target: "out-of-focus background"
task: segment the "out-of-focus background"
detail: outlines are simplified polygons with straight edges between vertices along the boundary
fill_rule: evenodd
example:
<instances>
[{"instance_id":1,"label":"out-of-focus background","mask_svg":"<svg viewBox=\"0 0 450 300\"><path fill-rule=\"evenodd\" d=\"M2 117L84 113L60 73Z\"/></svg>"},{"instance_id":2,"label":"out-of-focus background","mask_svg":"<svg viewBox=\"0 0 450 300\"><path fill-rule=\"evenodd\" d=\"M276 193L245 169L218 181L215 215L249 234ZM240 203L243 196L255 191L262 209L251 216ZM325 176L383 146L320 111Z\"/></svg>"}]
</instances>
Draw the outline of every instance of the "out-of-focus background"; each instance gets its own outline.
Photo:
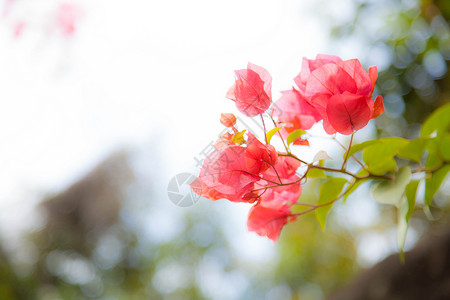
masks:
<instances>
[{"instance_id":1,"label":"out-of-focus background","mask_svg":"<svg viewBox=\"0 0 450 300\"><path fill-rule=\"evenodd\" d=\"M312 214L285 227L277 244L245 230L248 205L194 198L189 203L177 201L177 195L190 195L185 180L198 171L199 163L223 130L219 120L221 111L238 114L240 127L259 127L253 120L244 118L224 95L234 79L233 70L245 67L248 61L266 67L274 78L274 100L280 96L279 91L289 89L300 69L302 56L313 58L318 53L336 54L344 59L359 58L366 69L376 64L380 72L375 94L384 95L386 112L356 136L358 141L379 136L417 137L421 122L435 109L450 100L450 84L448 74L450 54L450 2L445 0L319 0L139 1L116 1L3 0L1 4L0 53L0 299L307 299L323 299L348 285L355 277L397 251L395 212L374 202L369 195L370 186L364 186L344 204L337 204L330 215L326 232L321 231ZM449 207L450 186L447 182L432 207L433 223L419 210L413 215L405 249L412 250L432 227L433 232L444 225ZM309 158L324 147L331 156L340 157L339 147L319 137L310 139L312 148L299 147L298 154ZM386 284L374 287L374 299L391 299ZM321 136L320 127L311 131ZM308 197L308 187L304 187L304 196Z\"/></svg>"}]
</instances>

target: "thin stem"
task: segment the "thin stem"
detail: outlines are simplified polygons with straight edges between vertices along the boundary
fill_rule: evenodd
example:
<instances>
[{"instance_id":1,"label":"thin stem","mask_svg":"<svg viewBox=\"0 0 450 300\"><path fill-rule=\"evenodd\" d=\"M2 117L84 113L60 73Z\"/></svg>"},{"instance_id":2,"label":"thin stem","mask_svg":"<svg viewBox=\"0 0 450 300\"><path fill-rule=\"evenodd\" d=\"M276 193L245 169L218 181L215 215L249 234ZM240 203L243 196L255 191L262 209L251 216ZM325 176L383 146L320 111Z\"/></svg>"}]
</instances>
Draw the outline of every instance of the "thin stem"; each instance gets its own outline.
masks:
<instances>
[{"instance_id":1,"label":"thin stem","mask_svg":"<svg viewBox=\"0 0 450 300\"><path fill-rule=\"evenodd\" d=\"M376 175L369 172L369 175L365 176L358 176L345 170L325 167L318 165L314 165L306 162L300 159L296 156L291 153L286 153L288 154L279 154L279 156L286 156L291 157L305 164L310 168L322 169L322 170L331 172L335 172L345 174L351 176L356 179L360 179L377 178L381 179L394 180L393 176L389 175Z\"/></svg>"},{"instance_id":2,"label":"thin stem","mask_svg":"<svg viewBox=\"0 0 450 300\"><path fill-rule=\"evenodd\" d=\"M261 113L260 115L264 130L264 135L266 144L268 144L267 135L266 127L265 124L264 119Z\"/></svg>"},{"instance_id":3,"label":"thin stem","mask_svg":"<svg viewBox=\"0 0 450 300\"><path fill-rule=\"evenodd\" d=\"M368 171L368 169L366 167L355 155L351 155L351 156L364 170ZM336 139L336 137L331 138L346 151L347 151L347 148L341 143Z\"/></svg>"},{"instance_id":4,"label":"thin stem","mask_svg":"<svg viewBox=\"0 0 450 300\"><path fill-rule=\"evenodd\" d=\"M310 165L307 162L302 160L293 154L289 152L285 154L284 153L280 153L277 155L282 156L286 156L291 157L307 165Z\"/></svg>"},{"instance_id":5,"label":"thin stem","mask_svg":"<svg viewBox=\"0 0 450 300\"><path fill-rule=\"evenodd\" d=\"M278 132L277 132L281 139L284 147L285 147L286 152L288 153L290 152L279 130ZM278 127L275 121L271 115L268 116L271 118L271 119L275 127Z\"/></svg>"},{"instance_id":6,"label":"thin stem","mask_svg":"<svg viewBox=\"0 0 450 300\"><path fill-rule=\"evenodd\" d=\"M346 152L346 154L342 165L341 170L344 170L348 159L349 155L353 140L354 134L354 132L352 132L348 148Z\"/></svg>"},{"instance_id":7,"label":"thin stem","mask_svg":"<svg viewBox=\"0 0 450 300\"><path fill-rule=\"evenodd\" d=\"M336 198L328 202L320 204L314 205L315 204L301 203L297 203L300 205L306 206L310 206L311 208L301 212L293 214L290 215L293 216L298 216L303 215L310 212L315 210L315 209L333 204L335 202L345 195L354 185L357 182L355 181L349 185L346 190L342 193Z\"/></svg>"},{"instance_id":8,"label":"thin stem","mask_svg":"<svg viewBox=\"0 0 450 300\"><path fill-rule=\"evenodd\" d=\"M298 202L293 205L304 206L317 208L318 205L309 203Z\"/></svg>"},{"instance_id":9,"label":"thin stem","mask_svg":"<svg viewBox=\"0 0 450 300\"><path fill-rule=\"evenodd\" d=\"M426 169L425 167L421 166L420 166L417 168L411 171L411 173L418 173L423 172L428 173L432 173L440 169L447 164L444 164L446 163L442 164L437 167L430 169Z\"/></svg>"}]
</instances>

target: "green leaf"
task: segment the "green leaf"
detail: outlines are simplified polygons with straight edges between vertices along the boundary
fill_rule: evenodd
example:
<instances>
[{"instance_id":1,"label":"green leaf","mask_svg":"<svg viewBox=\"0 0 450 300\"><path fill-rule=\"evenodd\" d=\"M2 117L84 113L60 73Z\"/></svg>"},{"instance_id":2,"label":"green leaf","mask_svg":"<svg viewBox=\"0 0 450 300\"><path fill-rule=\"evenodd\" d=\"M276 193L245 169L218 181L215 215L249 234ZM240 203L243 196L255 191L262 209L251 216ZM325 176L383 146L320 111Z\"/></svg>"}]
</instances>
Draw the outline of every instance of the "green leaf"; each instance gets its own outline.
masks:
<instances>
[{"instance_id":1,"label":"green leaf","mask_svg":"<svg viewBox=\"0 0 450 300\"><path fill-rule=\"evenodd\" d=\"M356 144L351 147L350 149L349 156L353 155L357 152L363 150L368 147L373 145L382 143L395 145L400 144L400 146L404 145L406 140L402 138L394 137L389 137L385 138L381 138L373 140L366 141L360 144ZM343 156L345 157L345 152Z\"/></svg>"},{"instance_id":2,"label":"green leaf","mask_svg":"<svg viewBox=\"0 0 450 300\"><path fill-rule=\"evenodd\" d=\"M353 155L357 152L362 150L365 148L374 144L381 143L380 139L374 139L376 140L372 140L366 141L360 144L356 144L351 147L348 155L349 157ZM344 152L344 159L346 154Z\"/></svg>"},{"instance_id":3,"label":"green leaf","mask_svg":"<svg viewBox=\"0 0 450 300\"><path fill-rule=\"evenodd\" d=\"M364 149L363 154L363 159L372 173L378 175L382 175L387 172L397 170L397 165L395 161L394 156L404 147L410 142L406 139L398 138L385 138L379 143L371 145Z\"/></svg>"},{"instance_id":4,"label":"green leaf","mask_svg":"<svg viewBox=\"0 0 450 300\"><path fill-rule=\"evenodd\" d=\"M411 176L411 170L409 166L406 166L401 168L397 174L395 179L391 181L384 181L377 184L373 190L373 196L376 201L383 204L388 204L397 206L400 206L401 200L406 187L410 180Z\"/></svg>"},{"instance_id":5,"label":"green leaf","mask_svg":"<svg viewBox=\"0 0 450 300\"><path fill-rule=\"evenodd\" d=\"M348 192L343 196L343 201L345 202L350 194L352 194L360 185L368 180L369 179L364 179L356 180L356 179L350 184L352 185Z\"/></svg>"},{"instance_id":6,"label":"green leaf","mask_svg":"<svg viewBox=\"0 0 450 300\"><path fill-rule=\"evenodd\" d=\"M421 162L420 161L427 146L429 142L429 138L416 138L404 147L400 149L399 153L398 151L398 156L404 158L417 162Z\"/></svg>"},{"instance_id":7,"label":"green leaf","mask_svg":"<svg viewBox=\"0 0 450 300\"><path fill-rule=\"evenodd\" d=\"M402 198L398 212L397 239L397 243L400 250L403 255L403 249L405 244L407 231L409 226L409 221L412 214L414 210L415 204L416 193L418 185L420 181L419 180L415 180L408 183L405 189L405 195L407 196Z\"/></svg>"},{"instance_id":8,"label":"green leaf","mask_svg":"<svg viewBox=\"0 0 450 300\"><path fill-rule=\"evenodd\" d=\"M287 140L287 144L289 145L299 138L302 135L306 133L305 131L298 129L297 129L288 135Z\"/></svg>"},{"instance_id":9,"label":"green leaf","mask_svg":"<svg viewBox=\"0 0 450 300\"><path fill-rule=\"evenodd\" d=\"M429 176L425 181L425 197L424 201L426 205L430 205L432 201L434 196L437 192L442 183L448 174L450 170L450 165L446 165L444 166L438 170L428 175Z\"/></svg>"},{"instance_id":10,"label":"green leaf","mask_svg":"<svg viewBox=\"0 0 450 300\"><path fill-rule=\"evenodd\" d=\"M407 222L409 222L410 217L411 217L415 207L417 189L420 182L419 180L414 180L409 182L405 189L406 203L407 201L408 210L405 216Z\"/></svg>"},{"instance_id":11,"label":"green leaf","mask_svg":"<svg viewBox=\"0 0 450 300\"><path fill-rule=\"evenodd\" d=\"M319 196L318 205L327 203L337 199L339 196L344 186L348 181L343 178L332 178L326 182L322 185L320 189ZM331 204L321 207L317 208L315 211L316 217L323 232L325 228L326 219L329 211L334 203L329 203Z\"/></svg>"},{"instance_id":12,"label":"green leaf","mask_svg":"<svg viewBox=\"0 0 450 300\"><path fill-rule=\"evenodd\" d=\"M309 170L307 174L307 178L322 178L326 177L324 170L316 168L313 168Z\"/></svg>"},{"instance_id":13,"label":"green leaf","mask_svg":"<svg viewBox=\"0 0 450 300\"><path fill-rule=\"evenodd\" d=\"M439 140L436 138L432 138L434 139L430 139L428 144L426 148L426 150L428 153L426 160L425 167L428 169L432 169L437 167L441 165L443 161L440 155L439 146Z\"/></svg>"},{"instance_id":14,"label":"green leaf","mask_svg":"<svg viewBox=\"0 0 450 300\"><path fill-rule=\"evenodd\" d=\"M446 133L442 138L440 142L439 148L441 157L446 161L450 161L450 134L448 133Z\"/></svg>"},{"instance_id":15,"label":"green leaf","mask_svg":"<svg viewBox=\"0 0 450 300\"><path fill-rule=\"evenodd\" d=\"M409 225L409 223L406 219L406 215L408 211L408 202L405 197L403 197L400 206L397 211L398 224L397 225L397 244L401 254L402 262L404 259L404 250L403 252L405 242L406 240L406 236Z\"/></svg>"},{"instance_id":16,"label":"green leaf","mask_svg":"<svg viewBox=\"0 0 450 300\"><path fill-rule=\"evenodd\" d=\"M268 144L270 144L270 142L274 134L283 127L277 127L272 129L266 133L267 141Z\"/></svg>"},{"instance_id":17,"label":"green leaf","mask_svg":"<svg viewBox=\"0 0 450 300\"><path fill-rule=\"evenodd\" d=\"M442 106L433 112L427 119L424 123L422 128L421 135L423 137L433 137L434 135L439 136L444 133L449 132L450 128L450 103L446 103L448 104Z\"/></svg>"}]
</instances>

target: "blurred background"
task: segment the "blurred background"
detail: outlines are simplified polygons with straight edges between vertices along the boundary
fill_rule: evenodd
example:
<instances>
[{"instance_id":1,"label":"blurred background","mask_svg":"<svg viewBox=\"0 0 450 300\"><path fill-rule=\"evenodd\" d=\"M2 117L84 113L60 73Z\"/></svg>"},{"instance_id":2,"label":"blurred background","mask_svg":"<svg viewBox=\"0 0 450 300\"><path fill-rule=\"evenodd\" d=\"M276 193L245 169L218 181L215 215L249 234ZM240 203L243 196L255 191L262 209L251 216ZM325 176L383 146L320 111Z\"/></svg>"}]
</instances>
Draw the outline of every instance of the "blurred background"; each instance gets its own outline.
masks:
<instances>
[{"instance_id":1,"label":"blurred background","mask_svg":"<svg viewBox=\"0 0 450 300\"><path fill-rule=\"evenodd\" d=\"M3 0L1 4L0 55L1 104L0 119L0 299L307 299L326 299L351 283L354 278L392 254L397 255L395 210L376 204L369 195L370 185L364 185L344 204L336 205L329 217L326 231L322 233L312 214L286 226L277 244L246 231L248 205L194 198L182 203L176 197L190 194L184 181L199 170L199 163L223 130L219 120L221 112L237 113L239 127L260 130L258 125L238 114L233 102L225 98L225 93L234 80L233 70L245 67L248 61L266 67L274 78L273 98L278 99L280 90L290 89L300 69L302 57L314 58L317 53L337 54L344 59L359 58L365 68L377 64L379 73L375 95L384 95L386 112L357 135L357 142L378 136L417 137L421 123L434 109L450 101L450 84L448 74L450 55L450 2L446 0L316 0L142 1L115 1ZM450 185L448 180L432 207L433 223L418 209L413 216L405 248L412 250L427 232L445 226L449 209ZM311 137L311 150L300 146L298 154L310 159L319 150L325 149L333 157L339 157L342 150L334 143ZM303 197L313 197L314 185L304 187ZM318 126L310 131L319 137L322 133ZM379 298L389 300L387 287ZM348 137L337 136L345 144Z\"/></svg>"}]
</instances>

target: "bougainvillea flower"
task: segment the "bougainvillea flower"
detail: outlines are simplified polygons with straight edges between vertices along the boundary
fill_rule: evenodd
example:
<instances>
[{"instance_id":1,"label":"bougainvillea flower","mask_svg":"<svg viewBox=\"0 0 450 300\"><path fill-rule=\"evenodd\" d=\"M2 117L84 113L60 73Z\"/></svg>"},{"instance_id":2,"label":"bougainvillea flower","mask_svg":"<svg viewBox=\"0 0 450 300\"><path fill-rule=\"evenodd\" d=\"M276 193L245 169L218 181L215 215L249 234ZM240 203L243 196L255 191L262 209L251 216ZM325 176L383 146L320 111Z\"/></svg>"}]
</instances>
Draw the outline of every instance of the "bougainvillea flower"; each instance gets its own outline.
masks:
<instances>
[{"instance_id":1,"label":"bougainvillea flower","mask_svg":"<svg viewBox=\"0 0 450 300\"><path fill-rule=\"evenodd\" d=\"M272 115L277 118L278 124L282 125L282 129L280 131L282 137L286 139L288 135L297 129L306 130L311 128L314 124L322 119L321 114L310 104L306 100L295 88L291 90L281 92L282 96L273 104ZM300 137L293 142L294 145L309 145L308 141Z\"/></svg>"},{"instance_id":2,"label":"bougainvillea flower","mask_svg":"<svg viewBox=\"0 0 450 300\"><path fill-rule=\"evenodd\" d=\"M247 225L248 230L256 233L261 236L266 236L270 239L275 242L278 240L280 233L283 227L289 222L295 220L295 217L291 216L290 207L286 205L279 208L269 207L260 204L253 206L250 210Z\"/></svg>"},{"instance_id":3,"label":"bougainvillea flower","mask_svg":"<svg viewBox=\"0 0 450 300\"><path fill-rule=\"evenodd\" d=\"M254 174L258 174L267 170L270 166L274 165L277 161L278 155L276 149L271 145L265 145L255 138L253 134L249 133L245 155L245 160L246 170L250 173Z\"/></svg>"},{"instance_id":4,"label":"bougainvillea flower","mask_svg":"<svg viewBox=\"0 0 450 300\"><path fill-rule=\"evenodd\" d=\"M300 162L292 157L283 156L279 156L275 165L267 170L262 174L262 178L270 181L284 184L292 182L298 179L298 174L297 176L296 171L300 166ZM278 189L283 187L277 187Z\"/></svg>"},{"instance_id":5,"label":"bougainvillea flower","mask_svg":"<svg viewBox=\"0 0 450 300\"><path fill-rule=\"evenodd\" d=\"M247 116L252 117L265 112L271 104L271 90L272 78L268 71L261 67L248 62L247 69L235 70L236 79L233 85L227 93L226 97L234 101L239 111L240 111Z\"/></svg>"},{"instance_id":6,"label":"bougainvillea flower","mask_svg":"<svg viewBox=\"0 0 450 300\"><path fill-rule=\"evenodd\" d=\"M253 231L262 236L266 236L275 241L276 241L284 225L295 219L290 212L290 207L296 203L301 194L300 177L295 173L301 162L290 157L283 156L279 156L276 164L272 167L266 170L263 174L263 179L255 184L255 188L268 187L260 196L258 202L250 211L247 224L249 231ZM282 185L275 187L276 183L281 183Z\"/></svg>"},{"instance_id":7,"label":"bougainvillea flower","mask_svg":"<svg viewBox=\"0 0 450 300\"><path fill-rule=\"evenodd\" d=\"M281 122L286 123L285 129L289 132L299 129L306 130L311 128L313 124L321 120L322 118L318 111L302 97L300 93L295 89L280 92L283 96L274 103L272 112L274 117L277 117L278 121Z\"/></svg>"},{"instance_id":8,"label":"bougainvillea flower","mask_svg":"<svg viewBox=\"0 0 450 300\"><path fill-rule=\"evenodd\" d=\"M206 198L213 200L224 198L237 202L254 202L258 199L260 192L255 192L255 183L261 180L265 172L274 166L283 166L277 163L278 158L278 154L273 146L264 144L257 139L253 134L249 133L245 147L233 144L230 133L225 133L222 139L216 142L216 149L208 155L204 162L197 180L191 186L196 193ZM274 176L269 171L265 176L267 177ZM280 169L280 173L284 174L286 172Z\"/></svg>"},{"instance_id":9,"label":"bougainvillea flower","mask_svg":"<svg viewBox=\"0 0 450 300\"><path fill-rule=\"evenodd\" d=\"M378 73L376 67L370 67L367 73L357 59L342 61L339 57L331 55L318 55L314 61L303 58L302 69L299 75L293 79L299 88L299 93L319 112L323 119L324 130L329 134L338 132L344 134L349 134L366 126L370 119L377 117L383 110L382 98L377 96L376 105L371 98Z\"/></svg>"},{"instance_id":10,"label":"bougainvillea flower","mask_svg":"<svg viewBox=\"0 0 450 300\"><path fill-rule=\"evenodd\" d=\"M236 123L236 118L234 114L230 113L221 113L221 117L220 120L221 124L225 126L226 127L233 127Z\"/></svg>"},{"instance_id":11,"label":"bougainvillea flower","mask_svg":"<svg viewBox=\"0 0 450 300\"><path fill-rule=\"evenodd\" d=\"M247 171L245 160L245 147L237 146L230 146L215 150L209 154L204 163L199 175L201 183L220 194L227 195L227 199L234 201L242 201L241 198L247 193L251 192L253 189L254 183L261 179L257 174L253 174ZM210 191L206 189L205 193L210 193Z\"/></svg>"}]
</instances>

